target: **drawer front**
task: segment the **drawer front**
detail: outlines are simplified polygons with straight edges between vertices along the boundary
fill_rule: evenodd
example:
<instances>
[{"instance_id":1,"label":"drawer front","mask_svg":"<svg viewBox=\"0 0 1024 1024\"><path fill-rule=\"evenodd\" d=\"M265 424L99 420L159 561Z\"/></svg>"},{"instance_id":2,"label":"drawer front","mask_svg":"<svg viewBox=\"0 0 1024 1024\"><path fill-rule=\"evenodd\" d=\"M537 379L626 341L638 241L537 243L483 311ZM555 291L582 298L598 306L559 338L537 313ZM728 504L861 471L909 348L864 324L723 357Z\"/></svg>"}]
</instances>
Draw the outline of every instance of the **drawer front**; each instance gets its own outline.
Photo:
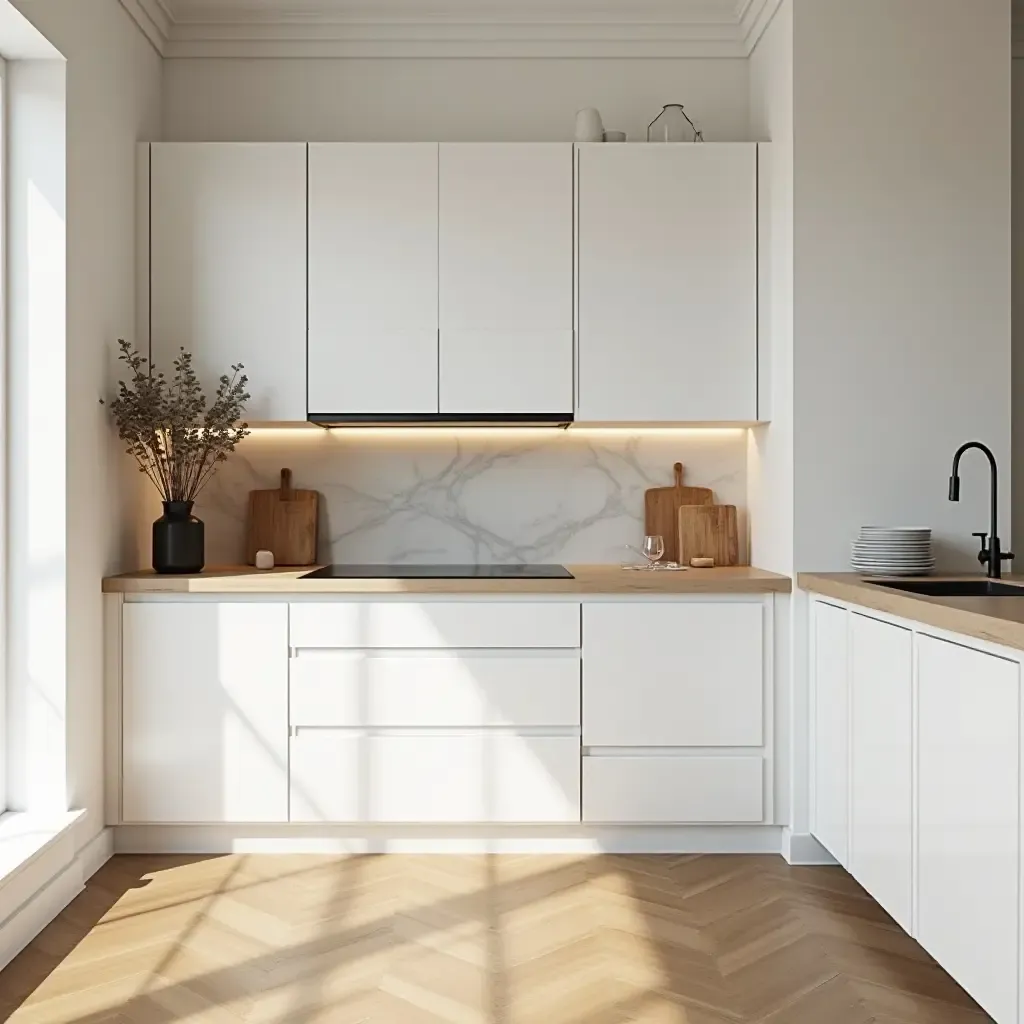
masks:
<instances>
[{"instance_id":1,"label":"drawer front","mask_svg":"<svg viewBox=\"0 0 1024 1024\"><path fill-rule=\"evenodd\" d=\"M575 653L544 655L462 655L451 653L401 655L341 650L304 652L290 661L290 722L292 726L381 727L580 727L580 660Z\"/></svg>"},{"instance_id":2,"label":"drawer front","mask_svg":"<svg viewBox=\"0 0 1024 1024\"><path fill-rule=\"evenodd\" d=\"M583 821L588 822L650 823L759 823L763 821L763 763L761 757L618 757L588 756L583 758Z\"/></svg>"},{"instance_id":3,"label":"drawer front","mask_svg":"<svg viewBox=\"0 0 1024 1024\"><path fill-rule=\"evenodd\" d=\"M328 730L299 730L291 739L291 787L290 820L298 822L429 822L469 823L480 822L578 822L580 818L580 750L578 737L530 737L488 734L421 736L362 736Z\"/></svg>"},{"instance_id":4,"label":"drawer front","mask_svg":"<svg viewBox=\"0 0 1024 1024\"><path fill-rule=\"evenodd\" d=\"M295 603L290 606L290 643L293 648L409 649L480 648L578 648L580 644L580 607L578 603L368 602L339 602Z\"/></svg>"},{"instance_id":5,"label":"drawer front","mask_svg":"<svg viewBox=\"0 0 1024 1024\"><path fill-rule=\"evenodd\" d=\"M587 604L583 612L583 733L586 746L757 747L763 744L764 652L762 603L668 603L650 604L636 603Z\"/></svg>"}]
</instances>

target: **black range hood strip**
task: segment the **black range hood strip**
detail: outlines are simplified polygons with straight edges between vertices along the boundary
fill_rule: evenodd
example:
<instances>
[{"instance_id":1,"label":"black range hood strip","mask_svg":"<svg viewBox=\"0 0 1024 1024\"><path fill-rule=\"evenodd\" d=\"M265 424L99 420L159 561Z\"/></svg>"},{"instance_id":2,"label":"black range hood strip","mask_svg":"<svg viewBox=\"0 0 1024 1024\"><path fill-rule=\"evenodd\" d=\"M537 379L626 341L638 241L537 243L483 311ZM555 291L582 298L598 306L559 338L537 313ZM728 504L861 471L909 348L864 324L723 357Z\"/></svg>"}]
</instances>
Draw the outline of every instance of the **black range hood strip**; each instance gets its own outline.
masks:
<instances>
[{"instance_id":1,"label":"black range hood strip","mask_svg":"<svg viewBox=\"0 0 1024 1024\"><path fill-rule=\"evenodd\" d=\"M575 419L570 413L510 413L506 414L456 413L422 413L366 414L348 413L340 414L310 413L307 418L310 423L326 427L385 426L419 426L430 427L459 426L568 427Z\"/></svg>"}]
</instances>

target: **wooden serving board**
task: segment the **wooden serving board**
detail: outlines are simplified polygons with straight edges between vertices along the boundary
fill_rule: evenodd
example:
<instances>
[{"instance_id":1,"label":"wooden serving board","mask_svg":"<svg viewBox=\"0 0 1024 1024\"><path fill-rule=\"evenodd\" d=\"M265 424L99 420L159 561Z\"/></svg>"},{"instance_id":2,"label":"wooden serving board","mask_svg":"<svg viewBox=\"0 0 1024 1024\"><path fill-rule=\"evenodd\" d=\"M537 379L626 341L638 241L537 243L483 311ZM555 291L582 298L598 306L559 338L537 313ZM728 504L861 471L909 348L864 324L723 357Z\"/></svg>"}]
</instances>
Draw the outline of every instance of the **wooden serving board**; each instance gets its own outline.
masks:
<instances>
[{"instance_id":1,"label":"wooden serving board","mask_svg":"<svg viewBox=\"0 0 1024 1024\"><path fill-rule=\"evenodd\" d=\"M713 492L710 488L683 486L683 463L674 464L674 486L648 489L645 493L645 534L663 536L665 544L665 559L669 561L679 561L678 536L679 510L681 506L712 504L714 500Z\"/></svg>"},{"instance_id":2,"label":"wooden serving board","mask_svg":"<svg viewBox=\"0 0 1024 1024\"><path fill-rule=\"evenodd\" d=\"M688 565L692 558L713 558L716 567L739 565L738 524L737 508L733 505L707 505L688 505L680 507L678 514L678 543L681 564Z\"/></svg>"},{"instance_id":3,"label":"wooden serving board","mask_svg":"<svg viewBox=\"0 0 1024 1024\"><path fill-rule=\"evenodd\" d=\"M293 490L291 469L282 469L280 489L250 491L246 555L248 564L254 566L258 550L268 550L273 553L276 565L291 566L311 565L316 563L319 495L315 490Z\"/></svg>"}]
</instances>

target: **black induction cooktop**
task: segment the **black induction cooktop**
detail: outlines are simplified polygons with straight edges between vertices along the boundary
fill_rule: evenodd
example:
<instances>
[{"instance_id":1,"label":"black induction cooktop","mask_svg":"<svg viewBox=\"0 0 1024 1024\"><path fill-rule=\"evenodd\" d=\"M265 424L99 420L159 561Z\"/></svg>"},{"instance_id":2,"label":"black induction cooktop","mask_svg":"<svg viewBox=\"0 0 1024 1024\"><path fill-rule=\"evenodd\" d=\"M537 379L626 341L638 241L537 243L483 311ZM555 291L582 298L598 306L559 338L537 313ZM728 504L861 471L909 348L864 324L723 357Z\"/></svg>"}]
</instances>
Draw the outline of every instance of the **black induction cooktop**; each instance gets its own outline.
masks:
<instances>
[{"instance_id":1,"label":"black induction cooktop","mask_svg":"<svg viewBox=\"0 0 1024 1024\"><path fill-rule=\"evenodd\" d=\"M465 564L401 565L371 564L337 564L327 566L303 575L301 579L539 579L574 579L572 575L563 565L549 564L499 564L487 565Z\"/></svg>"}]
</instances>

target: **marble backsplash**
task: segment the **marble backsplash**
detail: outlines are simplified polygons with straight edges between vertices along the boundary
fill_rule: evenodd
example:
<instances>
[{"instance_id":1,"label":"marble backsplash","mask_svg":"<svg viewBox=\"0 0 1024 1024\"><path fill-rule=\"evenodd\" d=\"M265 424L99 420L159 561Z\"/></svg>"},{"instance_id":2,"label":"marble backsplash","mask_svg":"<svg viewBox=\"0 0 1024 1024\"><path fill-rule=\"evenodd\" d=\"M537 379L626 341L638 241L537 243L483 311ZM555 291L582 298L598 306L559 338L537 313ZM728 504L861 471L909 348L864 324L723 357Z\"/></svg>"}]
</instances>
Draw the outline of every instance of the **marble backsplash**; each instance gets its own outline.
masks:
<instances>
[{"instance_id":1,"label":"marble backsplash","mask_svg":"<svg viewBox=\"0 0 1024 1024\"><path fill-rule=\"evenodd\" d=\"M206 523L207 565L243 562L248 491L277 485L282 466L293 469L295 486L321 492L319 560L364 563L483 562L616 562L636 560L628 545L639 546L643 533L644 490L671 484L673 463L684 463L687 483L714 488L717 501L740 507L741 555L746 549L746 432L742 430L558 431L337 431L265 429L255 431L220 470L197 502L196 513ZM140 503L140 561L148 565L148 523L160 513L156 496L147 485Z\"/></svg>"}]
</instances>

